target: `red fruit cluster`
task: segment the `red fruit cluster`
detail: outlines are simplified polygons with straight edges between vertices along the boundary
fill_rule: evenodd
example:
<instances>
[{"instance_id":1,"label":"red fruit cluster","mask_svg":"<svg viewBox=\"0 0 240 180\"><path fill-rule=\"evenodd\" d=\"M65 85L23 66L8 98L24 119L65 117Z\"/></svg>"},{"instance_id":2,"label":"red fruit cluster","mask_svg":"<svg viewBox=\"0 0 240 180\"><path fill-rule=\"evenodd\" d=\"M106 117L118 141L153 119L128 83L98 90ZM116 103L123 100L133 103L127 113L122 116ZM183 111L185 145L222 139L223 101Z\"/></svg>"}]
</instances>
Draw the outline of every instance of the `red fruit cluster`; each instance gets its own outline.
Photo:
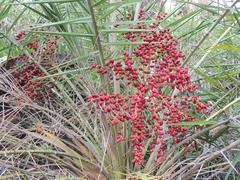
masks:
<instances>
[{"instance_id":1,"label":"red fruit cluster","mask_svg":"<svg viewBox=\"0 0 240 180\"><path fill-rule=\"evenodd\" d=\"M143 149L150 140L150 144L148 150L149 155L156 149L158 153L158 161L165 157L166 144L176 143L181 141L185 137L188 132L188 128L181 126L180 123L184 121L192 121L196 120L195 114L202 113L206 113L207 105L198 97L192 94L197 88L196 84L190 82L190 77L188 68L182 66L182 61L184 57L183 53L177 49L178 40L172 36L170 30L159 28L160 22L165 16L164 12L156 18L156 22L149 25L139 23L136 25L129 25L133 29L144 29L140 32L128 32L123 34L123 37L131 41L138 41L143 42L134 49L132 54L126 51L123 52L124 59L117 61L111 59L102 66L94 64L89 69L97 68L97 73L102 75L111 79L115 78L121 82L125 82L132 87L130 95L111 94L104 92L93 94L87 98L89 101L97 104L98 108L107 115L112 125L117 126L117 142L125 141L129 139L134 157L131 163L142 164L144 158ZM128 123L131 128L131 133L130 137L124 137L123 132L123 128L124 123ZM144 11L140 10L139 20L145 20ZM171 94L175 91L178 91L176 95ZM131 15L128 15L127 19L131 19ZM115 25L116 28L121 25Z\"/></svg>"},{"instance_id":2,"label":"red fruit cluster","mask_svg":"<svg viewBox=\"0 0 240 180\"><path fill-rule=\"evenodd\" d=\"M55 85L52 83L46 83L41 77L47 76L36 64L36 63L40 65L47 70L53 67L54 63L52 61L54 53L55 54L57 42L59 38L58 36L51 38L48 34L43 38L34 34L28 34L25 32L21 32L15 36L17 40L26 45L29 49L31 56L37 59L35 63L30 60L26 54L19 55L18 57L12 58L10 59L11 63L10 69L18 68L11 73L15 79L18 86L33 100L39 100L47 98L51 95L51 88Z\"/></svg>"}]
</instances>

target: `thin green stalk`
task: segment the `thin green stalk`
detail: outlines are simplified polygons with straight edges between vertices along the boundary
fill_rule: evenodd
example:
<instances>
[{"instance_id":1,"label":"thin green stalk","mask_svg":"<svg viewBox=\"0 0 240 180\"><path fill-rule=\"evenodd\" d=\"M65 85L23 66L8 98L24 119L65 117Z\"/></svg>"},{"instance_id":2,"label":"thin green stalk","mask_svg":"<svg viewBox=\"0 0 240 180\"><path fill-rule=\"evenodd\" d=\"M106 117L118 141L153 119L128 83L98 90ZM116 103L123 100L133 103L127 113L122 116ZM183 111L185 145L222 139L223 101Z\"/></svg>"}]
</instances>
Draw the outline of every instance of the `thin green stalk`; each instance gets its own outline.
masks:
<instances>
[{"instance_id":1,"label":"thin green stalk","mask_svg":"<svg viewBox=\"0 0 240 180\"><path fill-rule=\"evenodd\" d=\"M183 64L184 65L188 62L193 55L199 48L202 44L207 38L209 35L215 28L226 15L227 15L231 8L232 8L240 1L238 0L237 0L233 2L231 6L227 9L226 10L217 20L211 27L209 30L203 37L191 52L187 57Z\"/></svg>"},{"instance_id":2,"label":"thin green stalk","mask_svg":"<svg viewBox=\"0 0 240 180\"><path fill-rule=\"evenodd\" d=\"M116 76L115 74L113 79L114 87L114 93L120 93L120 82L116 80L116 79L115 75ZM117 19L116 20L117 13L115 12L113 12L110 17L110 23L113 24L115 23ZM117 40L117 35L115 34L109 34L109 40L110 44L112 42L116 42ZM110 45L110 49L112 53L113 53L116 48L117 50L116 46L112 45L111 47ZM117 1L115 0L110 0L110 3L114 3Z\"/></svg>"},{"instance_id":3,"label":"thin green stalk","mask_svg":"<svg viewBox=\"0 0 240 180\"><path fill-rule=\"evenodd\" d=\"M203 121L208 121L212 119L219 114L223 112L234 104L238 102L239 100L240 102L240 97L237 98L231 102L221 109L219 110L215 113L210 116L205 120Z\"/></svg>"},{"instance_id":4,"label":"thin green stalk","mask_svg":"<svg viewBox=\"0 0 240 180\"><path fill-rule=\"evenodd\" d=\"M92 5L91 0L87 0L88 5L91 16L92 21L93 29L95 36L94 38L97 45L97 49L99 50L100 58L98 64L99 64L103 65L104 63L104 56L102 47L100 37L98 30L98 28L94 12Z\"/></svg>"},{"instance_id":5,"label":"thin green stalk","mask_svg":"<svg viewBox=\"0 0 240 180\"><path fill-rule=\"evenodd\" d=\"M225 36L225 35L229 33L229 31L233 28L230 26L231 27L227 28L228 29L224 31L224 32L217 40L207 51L202 58L198 61L194 67L196 68L200 66L201 63L205 60L209 53L211 53L211 52L214 48ZM235 23L234 21L233 26Z\"/></svg>"}]
</instances>

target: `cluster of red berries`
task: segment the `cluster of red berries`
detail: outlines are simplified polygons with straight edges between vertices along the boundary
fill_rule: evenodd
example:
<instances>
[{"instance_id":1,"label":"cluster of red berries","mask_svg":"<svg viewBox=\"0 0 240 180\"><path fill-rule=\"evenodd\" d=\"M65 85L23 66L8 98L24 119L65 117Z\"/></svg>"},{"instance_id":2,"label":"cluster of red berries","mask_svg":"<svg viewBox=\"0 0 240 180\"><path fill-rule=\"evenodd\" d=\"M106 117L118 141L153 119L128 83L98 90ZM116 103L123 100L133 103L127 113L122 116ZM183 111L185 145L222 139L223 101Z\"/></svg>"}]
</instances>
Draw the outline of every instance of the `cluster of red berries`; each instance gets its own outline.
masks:
<instances>
[{"instance_id":1,"label":"cluster of red berries","mask_svg":"<svg viewBox=\"0 0 240 180\"><path fill-rule=\"evenodd\" d=\"M56 36L53 38L47 35L43 38L37 35L33 34L29 34L25 32L21 32L14 37L20 42L24 44L29 48L30 54L33 57L37 60L35 63L29 59L29 57L25 54L20 55L14 58L10 58L11 64L10 69L12 70L12 74L16 81L16 84L33 100L39 100L47 98L51 95L51 88L55 85L52 83L46 83L41 77L47 76L39 67L36 63L48 70L53 67L54 63L52 60L55 53L56 49L57 42L60 37Z\"/></svg>"},{"instance_id":2,"label":"cluster of red berries","mask_svg":"<svg viewBox=\"0 0 240 180\"><path fill-rule=\"evenodd\" d=\"M151 154L155 149L158 153L157 160L164 160L167 144L180 142L188 133L188 128L181 126L181 121L192 121L196 120L195 114L200 113L206 113L207 105L198 97L192 94L197 88L196 84L190 82L190 77L188 68L182 66L182 61L184 57L183 53L177 49L178 40L172 36L170 30L159 28L160 22L166 14L163 13L156 18L156 22L149 25L140 22L135 25L129 25L133 29L147 29L152 31L130 32L124 33L123 37L131 41L139 41L144 42L135 48L132 54L126 51L123 52L124 59L117 61L111 59L102 66L94 64L89 69L97 68L97 73L111 79L115 78L121 82L125 82L132 87L130 95L111 94L104 92L93 94L87 98L89 101L97 104L98 108L107 115L110 120L112 125L117 126L117 143L130 140L132 151L134 157L131 163L142 164L144 159L143 151L147 141L151 141L147 153ZM127 121L131 128L131 133L130 137L124 137L123 132L123 126ZM140 10L139 20L145 20L144 11ZM128 15L128 21L133 15ZM177 91L177 94L173 95L172 93ZM122 25L114 25L117 27Z\"/></svg>"}]
</instances>

